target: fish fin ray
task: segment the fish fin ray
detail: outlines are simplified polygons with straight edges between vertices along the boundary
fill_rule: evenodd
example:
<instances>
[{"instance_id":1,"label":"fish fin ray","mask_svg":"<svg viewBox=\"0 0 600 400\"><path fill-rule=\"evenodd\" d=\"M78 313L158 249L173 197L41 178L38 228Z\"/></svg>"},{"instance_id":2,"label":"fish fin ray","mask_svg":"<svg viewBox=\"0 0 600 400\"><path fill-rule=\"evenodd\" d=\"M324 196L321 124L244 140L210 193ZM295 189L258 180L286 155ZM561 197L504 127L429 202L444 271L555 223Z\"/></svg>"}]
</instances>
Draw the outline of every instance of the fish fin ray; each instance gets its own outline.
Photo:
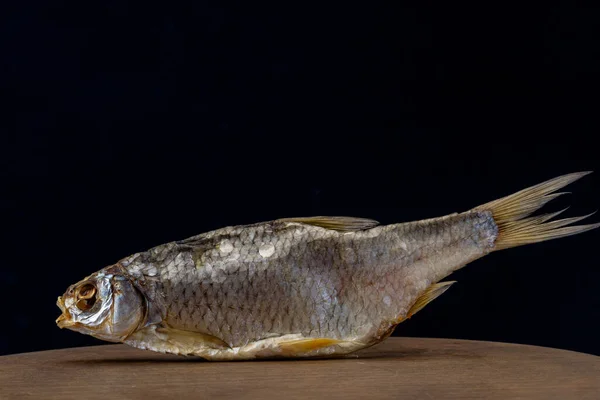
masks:
<instances>
[{"instance_id":1,"label":"fish fin ray","mask_svg":"<svg viewBox=\"0 0 600 400\"><path fill-rule=\"evenodd\" d=\"M563 175L477 207L473 210L490 211L498 228L498 235L495 241L494 251L573 235L600 227L600 223L565 227L565 226L579 221L590 216L591 214L581 217L567 218L554 221L549 221L561 212L553 213L530 217L535 212L550 201L565 193L553 193L592 172L588 171Z\"/></svg>"},{"instance_id":2,"label":"fish fin ray","mask_svg":"<svg viewBox=\"0 0 600 400\"><path fill-rule=\"evenodd\" d=\"M168 327L158 327L155 331L160 338L169 343L176 346L181 349L185 349L184 353L194 353L200 348L225 349L231 348L227 343L218 337L203 333L181 330Z\"/></svg>"},{"instance_id":3,"label":"fish fin ray","mask_svg":"<svg viewBox=\"0 0 600 400\"><path fill-rule=\"evenodd\" d=\"M327 338L304 338L302 339L297 339L288 341L280 342L278 345L282 353L286 355L299 355L334 345L342 343L343 341L335 339Z\"/></svg>"},{"instance_id":4,"label":"fish fin ray","mask_svg":"<svg viewBox=\"0 0 600 400\"><path fill-rule=\"evenodd\" d=\"M407 314L406 319L408 319L421 310L428 304L434 300L446 291L450 286L457 281L447 281L433 284L426 289L417 299L413 305L412 305Z\"/></svg>"},{"instance_id":5,"label":"fish fin ray","mask_svg":"<svg viewBox=\"0 0 600 400\"><path fill-rule=\"evenodd\" d=\"M343 232L348 232L369 229L379 225L379 222L371 219L340 216L335 217L327 216L316 216L314 217L309 217L287 218L276 220L280 222L301 223L321 227L327 229Z\"/></svg>"}]
</instances>

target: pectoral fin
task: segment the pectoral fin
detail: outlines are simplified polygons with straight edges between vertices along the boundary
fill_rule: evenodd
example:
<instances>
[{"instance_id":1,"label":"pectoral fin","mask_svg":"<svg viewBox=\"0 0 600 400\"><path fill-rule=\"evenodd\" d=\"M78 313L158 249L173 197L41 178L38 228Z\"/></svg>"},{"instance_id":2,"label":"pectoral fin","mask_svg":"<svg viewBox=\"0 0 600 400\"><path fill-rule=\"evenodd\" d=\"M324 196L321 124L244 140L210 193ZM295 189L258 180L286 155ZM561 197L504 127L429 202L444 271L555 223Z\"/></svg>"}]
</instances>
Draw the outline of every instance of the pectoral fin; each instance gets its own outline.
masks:
<instances>
[{"instance_id":1,"label":"pectoral fin","mask_svg":"<svg viewBox=\"0 0 600 400\"><path fill-rule=\"evenodd\" d=\"M428 304L446 291L455 281L450 281L446 282L442 282L434 284L427 288L424 293L419 296L408 312L406 318L407 319L414 315L422 309Z\"/></svg>"},{"instance_id":2,"label":"pectoral fin","mask_svg":"<svg viewBox=\"0 0 600 400\"><path fill-rule=\"evenodd\" d=\"M223 349L228 349L229 347L227 343L220 339L214 336L202 333L180 330L167 327L160 327L155 330L156 334L163 340L175 346L180 349L186 349L181 353L194 353L200 348Z\"/></svg>"}]
</instances>

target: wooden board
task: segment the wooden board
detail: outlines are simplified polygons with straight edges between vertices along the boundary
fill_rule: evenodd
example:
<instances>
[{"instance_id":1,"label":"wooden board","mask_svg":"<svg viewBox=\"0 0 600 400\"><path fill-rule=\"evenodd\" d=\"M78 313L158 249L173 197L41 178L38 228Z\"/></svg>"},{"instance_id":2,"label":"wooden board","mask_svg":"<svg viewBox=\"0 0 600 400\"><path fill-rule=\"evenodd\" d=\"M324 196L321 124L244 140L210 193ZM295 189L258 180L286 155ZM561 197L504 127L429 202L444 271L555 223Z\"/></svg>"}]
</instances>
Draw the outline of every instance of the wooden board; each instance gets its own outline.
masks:
<instances>
[{"instance_id":1,"label":"wooden board","mask_svg":"<svg viewBox=\"0 0 600 400\"><path fill-rule=\"evenodd\" d=\"M0 398L91 399L218 398L274 399L318 398L333 399L494 399L600 399L600 357L568 351L524 345L443 339L391 338L380 345L360 352L359 356L342 359L242 362L208 362L193 358L165 355L130 348L124 345L108 345L29 353L0 357Z\"/></svg>"}]
</instances>

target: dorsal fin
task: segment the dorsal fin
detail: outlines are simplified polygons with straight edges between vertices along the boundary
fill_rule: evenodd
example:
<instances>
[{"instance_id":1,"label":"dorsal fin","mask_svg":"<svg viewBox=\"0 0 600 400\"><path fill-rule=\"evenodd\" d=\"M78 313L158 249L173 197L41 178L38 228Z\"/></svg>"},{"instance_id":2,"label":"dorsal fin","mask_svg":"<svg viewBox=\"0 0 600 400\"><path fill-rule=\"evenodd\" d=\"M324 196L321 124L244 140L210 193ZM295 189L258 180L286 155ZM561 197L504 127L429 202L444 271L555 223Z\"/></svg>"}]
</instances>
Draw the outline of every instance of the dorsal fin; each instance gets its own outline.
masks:
<instances>
[{"instance_id":1,"label":"dorsal fin","mask_svg":"<svg viewBox=\"0 0 600 400\"><path fill-rule=\"evenodd\" d=\"M378 222L372 219L349 217L340 216L340 217L316 216L314 217L286 218L277 220L281 222L300 223L311 225L342 232L358 231L372 228L380 224Z\"/></svg>"}]
</instances>

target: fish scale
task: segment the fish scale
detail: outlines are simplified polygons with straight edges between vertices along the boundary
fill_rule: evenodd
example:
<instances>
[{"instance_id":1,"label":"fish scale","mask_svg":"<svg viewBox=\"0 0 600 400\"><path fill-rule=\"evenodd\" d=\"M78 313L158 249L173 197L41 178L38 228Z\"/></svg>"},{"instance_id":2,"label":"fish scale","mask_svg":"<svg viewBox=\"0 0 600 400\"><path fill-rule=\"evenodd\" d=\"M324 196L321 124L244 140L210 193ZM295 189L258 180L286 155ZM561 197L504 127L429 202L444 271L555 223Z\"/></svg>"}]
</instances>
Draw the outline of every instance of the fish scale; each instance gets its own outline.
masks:
<instances>
[{"instance_id":1,"label":"fish scale","mask_svg":"<svg viewBox=\"0 0 600 400\"><path fill-rule=\"evenodd\" d=\"M281 334L293 333L310 334L326 337L338 337L342 334L338 326L343 309L335 304L331 309L332 299L338 295L336 285L338 266L345 261L336 256L335 245L330 238L341 236L336 232L317 227L296 226L300 231L313 230L297 236L305 238L305 242L295 247L298 251L293 252L292 257L299 258L303 261L296 264L305 264L309 266L295 271L287 269L286 265L295 265L280 259L286 257L285 245L279 250L277 245L279 241L276 235L263 235L264 227L255 227L250 231L242 230L239 234L240 252L244 254L244 249L254 245L254 253L248 248L248 255L233 262L222 262L222 256L214 251L208 251L203 254L202 261L213 266L209 271L179 262L172 268L176 271L169 275L173 281L185 281L184 286L189 287L206 278L208 272L214 277L222 270L233 269L239 262L248 264L250 280L242 283L236 293L232 293L231 286L214 283L218 288L215 294L210 291L205 292L206 299L200 302L186 290L179 293L170 284L170 280L163 283L165 287L170 286L166 293L172 294L172 298L167 298L165 302L180 305L182 295L188 308L198 308L205 302L215 299L218 310L214 323L203 327L209 335L217 335L232 346L241 346L260 339L261 335L268 336L273 332L253 332L247 329L240 329L235 312L224 307L226 298L232 303L237 298L244 298L254 302L259 296L265 298L258 305L270 304L260 316L268 319L267 315L278 315L271 328ZM270 293L264 291L270 286L263 284L270 280L272 275L269 271L280 269L290 276L296 273L298 279L291 280L300 287L304 301L293 301L296 297L291 294L275 301L266 301ZM350 240L345 238L345 246L354 246L356 253L360 255L359 262L368 262L374 258L382 258L384 253L381 249L376 247L374 252L372 243L367 244L361 243L361 239L370 242L379 236L372 233ZM182 307L185 311L175 312L173 317L169 316L165 321L169 326L179 329L189 329L197 326L194 322L194 315ZM289 318L287 310L294 310L295 315L305 315L320 307L328 312L322 313L320 326L311 326L309 318L302 320L307 323L304 328L298 332L298 319ZM256 243L272 242L276 249L270 260L257 258ZM374 288L388 296L394 287L386 289L387 282L381 280L387 268L382 268L372 277L382 283ZM386 308L382 301L369 301L366 313L382 314ZM315 270L323 269L322 265L327 266L324 275L317 275L319 279L306 279L306 275ZM286 293L284 285L275 286L275 294ZM191 257L183 257L179 253L176 258L190 262ZM244 331L245 335L234 335L226 333ZM346 294L346 299L359 297L353 294ZM288 229L279 227L284 235ZM224 236L215 233L209 237ZM361 279L370 279L367 273ZM276 230L275 226L270 225L271 230ZM172 251L180 251L176 246ZM240 292L245 294L239 297ZM234 232L222 232L230 234Z\"/></svg>"}]
</instances>

